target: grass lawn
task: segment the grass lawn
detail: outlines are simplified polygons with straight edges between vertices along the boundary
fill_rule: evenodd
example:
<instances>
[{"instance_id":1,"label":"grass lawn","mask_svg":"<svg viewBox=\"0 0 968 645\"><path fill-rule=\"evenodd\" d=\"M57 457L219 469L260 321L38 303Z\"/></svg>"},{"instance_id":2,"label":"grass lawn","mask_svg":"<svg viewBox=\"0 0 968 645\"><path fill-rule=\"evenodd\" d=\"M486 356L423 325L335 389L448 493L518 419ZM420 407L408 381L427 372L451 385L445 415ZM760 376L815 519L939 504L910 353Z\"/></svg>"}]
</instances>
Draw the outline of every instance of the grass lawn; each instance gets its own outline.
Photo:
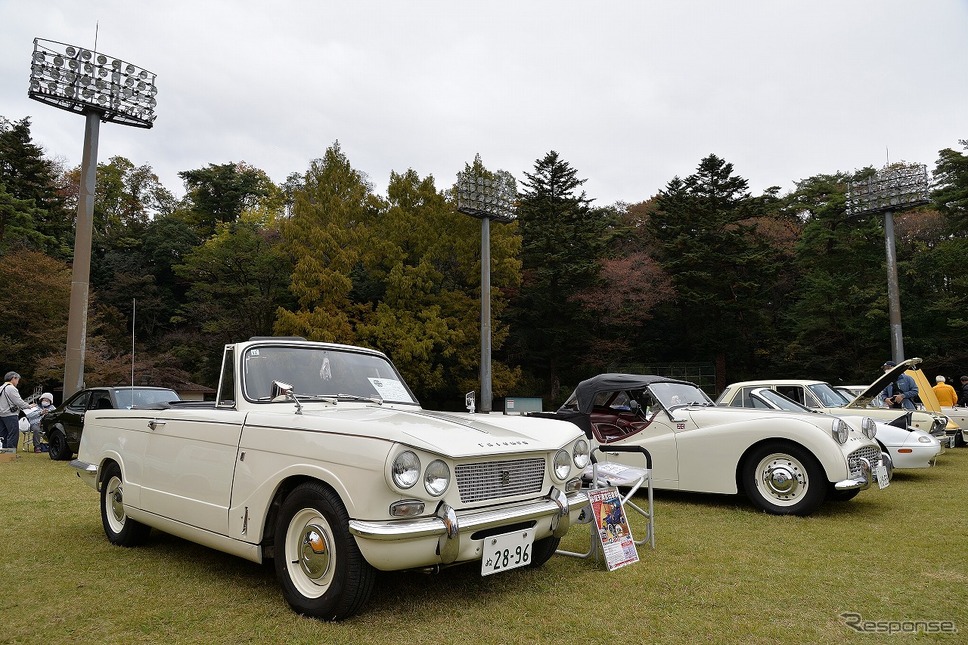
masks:
<instances>
[{"instance_id":1,"label":"grass lawn","mask_svg":"<svg viewBox=\"0 0 968 645\"><path fill-rule=\"evenodd\" d=\"M865 491L848 503L828 503L810 518L778 517L757 512L741 497L656 492L657 548L639 547L640 562L609 573L601 562L557 556L539 570L515 570L481 579L477 564L448 569L435 576L412 572L380 574L371 600L356 617L334 624L303 618L289 610L277 586L271 565L261 566L154 531L146 545L133 549L114 547L103 536L96 493L80 482L66 462L53 462L44 454L21 453L16 462L0 464L0 543L5 546L0 565L0 643L378 643L383 644L462 643L803 643L880 642L887 637L855 632L840 615L847 612L889 628L888 621L951 621L959 633L893 637L893 642L920 641L967 642L968 633L968 448L949 449L931 470L898 471L890 487ZM562 546L582 551L589 532L583 525L571 531Z\"/></svg>"}]
</instances>

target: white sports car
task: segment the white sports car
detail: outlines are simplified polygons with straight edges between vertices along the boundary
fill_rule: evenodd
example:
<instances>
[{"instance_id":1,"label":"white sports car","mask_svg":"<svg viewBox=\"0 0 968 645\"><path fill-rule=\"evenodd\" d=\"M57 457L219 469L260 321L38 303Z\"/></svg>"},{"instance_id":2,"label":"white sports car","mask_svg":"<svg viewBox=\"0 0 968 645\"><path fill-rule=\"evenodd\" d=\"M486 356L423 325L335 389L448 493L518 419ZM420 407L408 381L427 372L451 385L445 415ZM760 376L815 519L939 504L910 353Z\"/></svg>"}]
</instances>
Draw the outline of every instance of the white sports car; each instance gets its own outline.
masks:
<instances>
[{"instance_id":1,"label":"white sports car","mask_svg":"<svg viewBox=\"0 0 968 645\"><path fill-rule=\"evenodd\" d=\"M942 446L937 438L919 429L907 426L906 415L902 414L896 421L890 423L874 422L877 428L875 439L882 449L882 458L888 468L909 469L927 468L933 465L937 456L942 453ZM720 399L720 404L750 408L769 408L802 413L825 414L822 412L810 409L767 387L752 387L740 388L728 403ZM842 417L848 421L859 417ZM732 391L730 385L725 392Z\"/></svg>"},{"instance_id":2,"label":"white sports car","mask_svg":"<svg viewBox=\"0 0 968 645\"><path fill-rule=\"evenodd\" d=\"M635 466L632 454L610 452L608 446L642 446L650 452L653 465L653 484L656 488L699 492L733 494L743 491L758 508L773 514L809 515L828 499L845 500L868 488L876 479L881 488L890 483L886 465L881 463L881 449L873 439L876 431L873 420L858 418L851 421L813 414L798 414L773 410L718 407L699 387L689 382L657 376L621 374L603 374L583 381L558 411L549 415L576 423L610 460Z\"/></svg>"}]
</instances>

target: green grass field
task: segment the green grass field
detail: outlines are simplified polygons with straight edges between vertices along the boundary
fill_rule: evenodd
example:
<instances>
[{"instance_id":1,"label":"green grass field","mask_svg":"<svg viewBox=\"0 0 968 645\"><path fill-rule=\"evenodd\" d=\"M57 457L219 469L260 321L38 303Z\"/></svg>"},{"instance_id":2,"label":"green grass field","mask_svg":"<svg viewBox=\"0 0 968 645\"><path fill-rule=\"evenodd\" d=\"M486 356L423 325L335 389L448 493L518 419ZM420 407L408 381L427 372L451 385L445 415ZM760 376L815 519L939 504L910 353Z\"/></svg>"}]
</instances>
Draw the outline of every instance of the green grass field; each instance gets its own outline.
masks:
<instances>
[{"instance_id":1,"label":"green grass field","mask_svg":"<svg viewBox=\"0 0 968 645\"><path fill-rule=\"evenodd\" d=\"M848 503L829 503L809 518L777 517L756 512L743 498L656 492L657 548L639 547L640 562L609 573L601 562L557 556L541 569L511 571L481 579L478 564L456 567L433 576L415 572L379 574L373 597L358 616L334 625L297 616L284 603L270 565L261 566L154 531L146 545L130 550L109 545L101 527L96 493L80 482L66 462L51 462L45 454L23 454L13 463L0 463L0 581L0 643L451 643L805 643L878 642L887 637L855 632L840 615L852 612L886 630L891 621L950 621L958 634L917 634L916 641L967 642L968 630L968 448L948 449L934 469L898 472L889 489L869 489ZM572 530L562 545L580 551L589 532L583 525ZM894 636L894 642L912 640L911 636Z\"/></svg>"}]
</instances>

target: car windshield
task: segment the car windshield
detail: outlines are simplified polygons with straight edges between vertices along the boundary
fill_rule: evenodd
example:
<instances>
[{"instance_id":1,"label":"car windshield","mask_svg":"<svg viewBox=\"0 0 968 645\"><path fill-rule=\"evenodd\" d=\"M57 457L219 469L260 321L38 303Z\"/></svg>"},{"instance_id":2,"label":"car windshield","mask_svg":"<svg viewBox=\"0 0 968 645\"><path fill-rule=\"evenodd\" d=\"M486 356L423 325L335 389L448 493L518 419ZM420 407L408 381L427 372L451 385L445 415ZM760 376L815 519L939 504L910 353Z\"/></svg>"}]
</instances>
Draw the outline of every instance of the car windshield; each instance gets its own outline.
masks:
<instances>
[{"instance_id":1,"label":"car windshield","mask_svg":"<svg viewBox=\"0 0 968 645\"><path fill-rule=\"evenodd\" d=\"M809 390L813 393L824 407L833 408L845 407L851 401L846 399L843 395L835 390L829 385L825 383L813 384L808 386Z\"/></svg>"},{"instance_id":2,"label":"car windshield","mask_svg":"<svg viewBox=\"0 0 968 645\"><path fill-rule=\"evenodd\" d=\"M683 383L655 383L649 386L649 390L658 402L665 408L669 410L679 407L691 405L714 406L715 404L705 392L695 385Z\"/></svg>"},{"instance_id":3,"label":"car windshield","mask_svg":"<svg viewBox=\"0 0 968 645\"><path fill-rule=\"evenodd\" d=\"M773 405L763 404L763 407L772 407L780 410L796 412L810 412L810 409L768 388L761 388L752 392L750 397L758 397L763 399ZM761 407L755 405L753 407Z\"/></svg>"},{"instance_id":4,"label":"car windshield","mask_svg":"<svg viewBox=\"0 0 968 645\"><path fill-rule=\"evenodd\" d=\"M291 392L300 399L362 400L383 402L415 404L416 400L392 364L382 356L345 349L301 346L257 346L249 349L242 358L243 386L246 398L256 401L285 401L287 387L280 391L278 385L291 386Z\"/></svg>"},{"instance_id":5,"label":"car windshield","mask_svg":"<svg viewBox=\"0 0 968 645\"><path fill-rule=\"evenodd\" d=\"M136 387L132 388L119 389L115 391L115 397L118 407L122 409L129 409L133 407L146 407L169 402L179 400L179 396L173 390L167 389L145 389Z\"/></svg>"}]
</instances>

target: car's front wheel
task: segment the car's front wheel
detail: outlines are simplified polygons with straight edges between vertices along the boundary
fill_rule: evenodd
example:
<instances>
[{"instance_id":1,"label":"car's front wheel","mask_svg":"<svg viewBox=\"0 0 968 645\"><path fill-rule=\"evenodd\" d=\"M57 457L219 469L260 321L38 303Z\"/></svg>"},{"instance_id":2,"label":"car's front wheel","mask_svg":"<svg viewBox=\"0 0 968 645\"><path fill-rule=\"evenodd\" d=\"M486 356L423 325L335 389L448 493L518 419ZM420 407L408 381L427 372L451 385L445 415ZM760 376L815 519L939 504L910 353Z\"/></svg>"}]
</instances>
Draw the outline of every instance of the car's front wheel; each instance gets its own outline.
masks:
<instances>
[{"instance_id":1,"label":"car's front wheel","mask_svg":"<svg viewBox=\"0 0 968 645\"><path fill-rule=\"evenodd\" d=\"M72 454L68 446L65 434L62 430L55 428L49 433L48 438L49 456L51 460L66 460L71 458Z\"/></svg>"},{"instance_id":2,"label":"car's front wheel","mask_svg":"<svg viewBox=\"0 0 968 645\"><path fill-rule=\"evenodd\" d=\"M817 509L824 500L827 493L827 484L822 467L811 453L800 446L783 442L770 442L752 451L745 459L742 470L742 480L743 490L754 505L768 513L782 515L808 515Z\"/></svg>"},{"instance_id":3,"label":"car's front wheel","mask_svg":"<svg viewBox=\"0 0 968 645\"><path fill-rule=\"evenodd\" d=\"M366 601L371 593L375 577L375 571L362 555L348 529L349 516L337 494L319 482L308 482L296 487L283 503L276 523L274 566L285 599L294 610L301 614L327 620L339 620L353 615Z\"/></svg>"},{"instance_id":4,"label":"car's front wheel","mask_svg":"<svg viewBox=\"0 0 968 645\"><path fill-rule=\"evenodd\" d=\"M124 487L120 465L111 461L105 468L101 484L100 501L102 524L106 535L113 544L128 547L143 543L150 533L150 527L128 517L124 507L123 494Z\"/></svg>"}]
</instances>

